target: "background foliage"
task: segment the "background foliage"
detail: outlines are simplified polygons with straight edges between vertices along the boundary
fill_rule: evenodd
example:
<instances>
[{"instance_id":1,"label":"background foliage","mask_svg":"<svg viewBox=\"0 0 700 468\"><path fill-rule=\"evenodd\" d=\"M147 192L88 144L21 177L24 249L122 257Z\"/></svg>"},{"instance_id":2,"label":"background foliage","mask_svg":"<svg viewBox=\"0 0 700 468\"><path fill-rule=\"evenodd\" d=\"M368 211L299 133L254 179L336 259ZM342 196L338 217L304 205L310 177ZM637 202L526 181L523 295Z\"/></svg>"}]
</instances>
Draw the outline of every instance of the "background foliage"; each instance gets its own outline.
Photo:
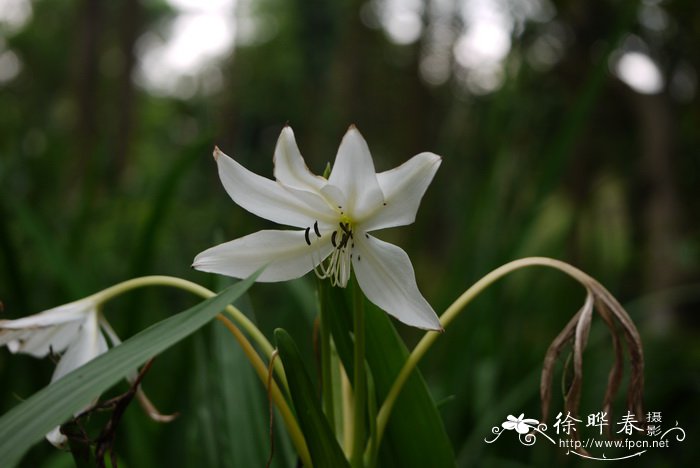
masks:
<instances>
[{"instance_id":1,"label":"background foliage","mask_svg":"<svg viewBox=\"0 0 700 468\"><path fill-rule=\"evenodd\" d=\"M439 312L486 272L518 256L547 255L570 262L600 280L628 308L644 339L647 362L646 408L663 413L667 427L676 420L691 434L698 431L700 351L697 312L700 301L700 121L697 86L700 10L693 1L478 0L344 1L221 0L215 16L235 38L219 55L199 51L187 68L186 49L175 49L169 69L157 53L180 30L186 14L203 14L203 7L184 0L3 1L0 16L0 292L5 319L35 313L137 275L169 273L220 288L229 281L189 270L193 256L207 247L269 225L232 204L220 185L210 155L214 143L259 174L271 176L273 147L282 125L289 122L311 169L322 173L348 125L354 122L370 144L378 171L392 168L422 150L441 154L444 161L422 204L416 225L380 233L410 254L423 293ZM487 446L482 439L509 414L538 417L538 374L546 347L584 300L583 290L558 273L533 269L507 278L474 303L440 340L421 368L440 406L459 464L575 462L545 445L527 450L510 440ZM185 460L207 460L210 465L262 464L267 457L267 410L263 390L230 343L211 327L158 358L143 385L161 410L182 413L176 422L163 426L148 421L135 406L127 412L117 448L126 466L170 465ZM246 309L271 337L274 327L286 327L311 360L314 304L312 277L291 283L254 286ZM183 294L162 290L134 294L109 305L105 313L123 337L196 303ZM4 412L49 382L52 364L2 351L0 355L0 411ZM603 326L594 324L585 370L583 413L599 411L612 352ZM693 461L692 440L643 455L641 463L686 465ZM25 459L32 466L67 466L71 458L41 443ZM223 34L213 26L190 37L185 44L214 43ZM634 53L646 58L653 71L620 65ZM285 467L292 447L278 435L277 463ZM396 324L410 346L419 334Z\"/></svg>"}]
</instances>

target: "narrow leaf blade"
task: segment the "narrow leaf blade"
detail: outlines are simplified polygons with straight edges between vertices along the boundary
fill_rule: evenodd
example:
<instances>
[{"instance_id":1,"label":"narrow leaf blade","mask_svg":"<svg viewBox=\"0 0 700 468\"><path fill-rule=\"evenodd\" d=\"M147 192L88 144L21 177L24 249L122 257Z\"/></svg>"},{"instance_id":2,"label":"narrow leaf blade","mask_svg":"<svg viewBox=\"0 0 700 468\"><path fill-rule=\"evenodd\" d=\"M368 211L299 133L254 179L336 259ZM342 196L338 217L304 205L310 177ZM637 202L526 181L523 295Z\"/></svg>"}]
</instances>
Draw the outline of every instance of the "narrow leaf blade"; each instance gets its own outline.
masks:
<instances>
[{"instance_id":1,"label":"narrow leaf blade","mask_svg":"<svg viewBox=\"0 0 700 468\"><path fill-rule=\"evenodd\" d=\"M321 467L350 467L326 418L321 409L319 400L315 398L316 392L301 359L297 346L287 332L282 329L276 329L275 334L276 340L285 369L293 402L301 428L304 434L314 466Z\"/></svg>"},{"instance_id":2,"label":"narrow leaf blade","mask_svg":"<svg viewBox=\"0 0 700 468\"><path fill-rule=\"evenodd\" d=\"M441 417L421 373L416 369L408 379L396 402L388 423L384 440L380 448L380 465L385 466L420 467L444 467L455 466L454 453ZM368 303L366 317L367 330L366 343L366 358L372 370L378 401L383 401L408 356L408 350L389 319L383 311Z\"/></svg>"}]
</instances>

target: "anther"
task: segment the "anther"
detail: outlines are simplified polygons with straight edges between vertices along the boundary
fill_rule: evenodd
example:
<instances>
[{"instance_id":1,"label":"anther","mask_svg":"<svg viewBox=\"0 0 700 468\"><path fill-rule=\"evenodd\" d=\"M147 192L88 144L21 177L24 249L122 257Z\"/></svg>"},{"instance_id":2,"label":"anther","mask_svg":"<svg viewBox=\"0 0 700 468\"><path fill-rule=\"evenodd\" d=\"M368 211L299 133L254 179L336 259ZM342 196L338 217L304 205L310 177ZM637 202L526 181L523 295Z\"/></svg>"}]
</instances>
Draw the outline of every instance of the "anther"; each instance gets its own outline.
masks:
<instances>
[{"instance_id":1,"label":"anther","mask_svg":"<svg viewBox=\"0 0 700 468\"><path fill-rule=\"evenodd\" d=\"M305 240L306 242L310 247L311 243L309 236L310 232L310 227L307 227L305 231Z\"/></svg>"},{"instance_id":2,"label":"anther","mask_svg":"<svg viewBox=\"0 0 700 468\"><path fill-rule=\"evenodd\" d=\"M344 248L347 244L349 237L348 232L344 233L338 248L340 249Z\"/></svg>"},{"instance_id":3,"label":"anther","mask_svg":"<svg viewBox=\"0 0 700 468\"><path fill-rule=\"evenodd\" d=\"M316 234L320 239L321 235L319 228L318 223L319 222L315 221L314 226L313 224L315 234Z\"/></svg>"},{"instance_id":4,"label":"anther","mask_svg":"<svg viewBox=\"0 0 700 468\"><path fill-rule=\"evenodd\" d=\"M337 247L336 241L337 231L333 231L331 238L331 240L333 247Z\"/></svg>"}]
</instances>

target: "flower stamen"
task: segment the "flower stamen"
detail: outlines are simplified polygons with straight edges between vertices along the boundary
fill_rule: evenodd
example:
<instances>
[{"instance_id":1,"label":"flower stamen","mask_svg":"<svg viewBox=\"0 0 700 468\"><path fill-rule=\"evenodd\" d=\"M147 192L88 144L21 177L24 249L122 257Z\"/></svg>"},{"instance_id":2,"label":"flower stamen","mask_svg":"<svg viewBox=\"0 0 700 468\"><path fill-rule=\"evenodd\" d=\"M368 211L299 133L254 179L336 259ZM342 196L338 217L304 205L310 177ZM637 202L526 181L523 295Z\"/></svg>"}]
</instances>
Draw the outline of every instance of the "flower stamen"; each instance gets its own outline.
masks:
<instances>
[{"instance_id":1,"label":"flower stamen","mask_svg":"<svg viewBox=\"0 0 700 468\"><path fill-rule=\"evenodd\" d=\"M354 248L354 242L349 242L353 237L352 225L348 222L339 222L339 228L331 233L331 242L334 249L326 261L319 261L314 270L317 276L321 279L330 279L331 285L336 286L345 287L349 281L352 265L352 251ZM340 240L337 239L340 233Z\"/></svg>"}]
</instances>

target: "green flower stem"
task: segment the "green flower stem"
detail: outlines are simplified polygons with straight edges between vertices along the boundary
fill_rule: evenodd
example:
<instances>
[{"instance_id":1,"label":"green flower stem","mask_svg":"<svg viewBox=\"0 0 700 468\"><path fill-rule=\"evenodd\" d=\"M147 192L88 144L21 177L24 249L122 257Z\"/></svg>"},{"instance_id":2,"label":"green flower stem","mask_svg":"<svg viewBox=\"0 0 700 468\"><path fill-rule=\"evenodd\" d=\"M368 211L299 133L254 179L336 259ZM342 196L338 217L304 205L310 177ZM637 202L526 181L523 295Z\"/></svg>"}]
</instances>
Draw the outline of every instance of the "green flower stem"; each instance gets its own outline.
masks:
<instances>
[{"instance_id":1,"label":"green flower stem","mask_svg":"<svg viewBox=\"0 0 700 468\"><path fill-rule=\"evenodd\" d=\"M542 266L554 268L562 271L580 282L585 284L592 280L589 276L571 265L554 259L543 257L529 257L510 262L492 271L475 283L450 305L440 317L440 322L445 329L461 312L469 303L488 287L501 278L512 272L522 268L534 266ZM380 445L387 423L396 400L408 378L421 359L441 334L441 333L431 331L426 333L413 350L400 371L380 409L377 419L377 439L374 443L376 447ZM371 456L372 447L368 445L366 451Z\"/></svg>"},{"instance_id":2,"label":"green flower stem","mask_svg":"<svg viewBox=\"0 0 700 468\"><path fill-rule=\"evenodd\" d=\"M291 439L304 466L312 467L311 459L305 439L292 412L274 379L268 379L269 370L254 348L236 325L223 315L219 314L216 318L223 323L234 336L237 341L253 366L266 389L269 381L270 383L269 394L277 406L288 430Z\"/></svg>"},{"instance_id":3,"label":"green flower stem","mask_svg":"<svg viewBox=\"0 0 700 468\"><path fill-rule=\"evenodd\" d=\"M365 432L366 399L367 397L366 388L365 359L365 330L364 307L364 296L356 280L353 280L354 354L354 370L353 389L354 393L353 412L353 426L351 460L351 466L354 468L359 468L363 466L363 460Z\"/></svg>"},{"instance_id":4,"label":"green flower stem","mask_svg":"<svg viewBox=\"0 0 700 468\"><path fill-rule=\"evenodd\" d=\"M323 409L331 428L335 430L336 426L333 387L332 382L331 357L331 338L330 325L328 321L329 307L325 282L318 279L318 294L320 314L320 340L321 368Z\"/></svg>"},{"instance_id":5,"label":"green flower stem","mask_svg":"<svg viewBox=\"0 0 700 468\"><path fill-rule=\"evenodd\" d=\"M352 447L353 428L352 423L353 404L352 393L352 387L344 368L341 371L342 410L343 434L343 448L347 458L349 459L351 455Z\"/></svg>"},{"instance_id":6,"label":"green flower stem","mask_svg":"<svg viewBox=\"0 0 700 468\"><path fill-rule=\"evenodd\" d=\"M182 289L204 298L214 297L216 293L198 284L176 277L156 275L131 279L112 286L92 295L91 299L99 305L108 301L115 297L137 288L152 286L167 286ZM239 310L230 304L225 310L242 327L264 352L270 360L275 349L258 328ZM275 372L287 392L288 386L283 366L280 359L274 361Z\"/></svg>"}]
</instances>

